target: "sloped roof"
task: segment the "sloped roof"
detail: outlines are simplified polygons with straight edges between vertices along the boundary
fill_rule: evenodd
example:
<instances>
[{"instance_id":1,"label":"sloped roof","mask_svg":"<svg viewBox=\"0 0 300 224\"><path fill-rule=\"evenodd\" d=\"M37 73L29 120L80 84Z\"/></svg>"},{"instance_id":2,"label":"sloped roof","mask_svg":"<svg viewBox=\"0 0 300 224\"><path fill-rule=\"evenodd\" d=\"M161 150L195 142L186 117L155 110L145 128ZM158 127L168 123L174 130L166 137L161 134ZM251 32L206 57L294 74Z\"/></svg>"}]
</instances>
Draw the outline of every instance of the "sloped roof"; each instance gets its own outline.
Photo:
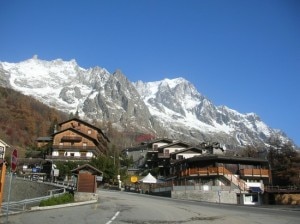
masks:
<instances>
[{"instance_id":1,"label":"sloped roof","mask_svg":"<svg viewBox=\"0 0 300 224\"><path fill-rule=\"evenodd\" d=\"M147 144L151 144L155 143L160 142L172 143L173 141L173 140L165 138L158 138L160 139L155 139L151 141L147 142Z\"/></svg>"},{"instance_id":2,"label":"sloped roof","mask_svg":"<svg viewBox=\"0 0 300 224\"><path fill-rule=\"evenodd\" d=\"M171 143L167 145L160 146L159 149L167 148L170 147L178 145L186 147L190 147L191 146L187 143L181 141L177 141L172 143Z\"/></svg>"},{"instance_id":3,"label":"sloped roof","mask_svg":"<svg viewBox=\"0 0 300 224\"><path fill-rule=\"evenodd\" d=\"M9 145L2 140L0 138L0 143L3 143L1 144L7 147L11 147Z\"/></svg>"},{"instance_id":4,"label":"sloped roof","mask_svg":"<svg viewBox=\"0 0 300 224\"><path fill-rule=\"evenodd\" d=\"M63 126L62 125L71 121L76 121L81 123L92 128L97 130L99 132L105 137L108 142L110 142L110 141L106 135L105 135L101 129L93 125L78 118L74 118L70 119L66 121L59 123L59 126Z\"/></svg>"},{"instance_id":5,"label":"sloped roof","mask_svg":"<svg viewBox=\"0 0 300 224\"><path fill-rule=\"evenodd\" d=\"M73 173L74 173L78 174L80 170L85 170L92 171L91 173L95 175L100 175L98 174L102 175L104 173L93 166L89 164L85 164L83 165L82 165L70 171Z\"/></svg>"},{"instance_id":6,"label":"sloped roof","mask_svg":"<svg viewBox=\"0 0 300 224\"><path fill-rule=\"evenodd\" d=\"M198 152L202 153L203 149L202 149L195 147L190 147L185 149L184 149L176 151L177 152L173 152L170 154L175 154L182 153L190 151L194 152Z\"/></svg>"},{"instance_id":7,"label":"sloped roof","mask_svg":"<svg viewBox=\"0 0 300 224\"><path fill-rule=\"evenodd\" d=\"M192 162L207 161L211 161L230 162L238 163L255 164L263 164L267 165L269 160L260 158L244 157L238 157L222 155L204 154L201 155L197 156L183 160L175 161L175 163Z\"/></svg>"},{"instance_id":8,"label":"sloped roof","mask_svg":"<svg viewBox=\"0 0 300 224\"><path fill-rule=\"evenodd\" d=\"M88 135L85 134L73 128L67 128L69 129L65 129L60 131L53 134L52 135L53 137L58 134L61 133L68 131L70 131L74 132L79 135L88 139L94 142L96 146L98 144L97 140Z\"/></svg>"}]
</instances>

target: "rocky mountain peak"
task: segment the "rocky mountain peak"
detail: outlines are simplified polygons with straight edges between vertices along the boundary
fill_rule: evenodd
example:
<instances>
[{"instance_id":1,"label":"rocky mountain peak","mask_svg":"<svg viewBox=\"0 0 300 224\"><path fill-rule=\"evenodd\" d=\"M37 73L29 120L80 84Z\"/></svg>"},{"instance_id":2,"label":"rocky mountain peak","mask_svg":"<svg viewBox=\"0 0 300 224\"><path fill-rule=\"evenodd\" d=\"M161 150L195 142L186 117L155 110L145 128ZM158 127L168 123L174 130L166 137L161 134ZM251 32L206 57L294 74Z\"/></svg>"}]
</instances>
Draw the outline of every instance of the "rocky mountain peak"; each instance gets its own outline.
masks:
<instances>
[{"instance_id":1,"label":"rocky mountain peak","mask_svg":"<svg viewBox=\"0 0 300 224\"><path fill-rule=\"evenodd\" d=\"M30 95L48 105L68 113L73 113L77 111L82 118L110 122L116 127L123 130L154 134L158 137L168 137L192 143L198 143L204 141L214 141L219 142L223 145L237 146L265 144L267 139L273 135L278 135L285 141L289 140L284 134L269 127L254 113L242 114L225 106L215 106L210 100L199 93L193 84L183 78L169 79L153 82L145 82L139 81L132 84L119 69L111 75L106 69L98 67L86 69L79 66L75 60L65 61L58 59L50 61L41 60L37 56L19 63L0 62L0 85L11 88L24 94Z\"/></svg>"}]
</instances>

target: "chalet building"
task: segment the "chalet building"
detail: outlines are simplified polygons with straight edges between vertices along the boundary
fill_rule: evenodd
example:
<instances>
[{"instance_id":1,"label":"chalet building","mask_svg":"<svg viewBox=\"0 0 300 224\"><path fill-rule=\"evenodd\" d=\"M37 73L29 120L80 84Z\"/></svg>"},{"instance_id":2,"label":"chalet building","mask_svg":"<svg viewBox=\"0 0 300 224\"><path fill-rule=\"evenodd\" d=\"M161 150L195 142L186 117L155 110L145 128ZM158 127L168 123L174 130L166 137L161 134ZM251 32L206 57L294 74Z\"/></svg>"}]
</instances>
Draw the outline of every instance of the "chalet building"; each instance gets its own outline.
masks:
<instances>
[{"instance_id":1,"label":"chalet building","mask_svg":"<svg viewBox=\"0 0 300 224\"><path fill-rule=\"evenodd\" d=\"M150 167L159 167L159 176L163 176L165 178L171 175L170 171L171 165L173 162L186 159L193 157L198 156L205 154L215 154L224 155L224 149L220 147L219 143L203 143L199 145L199 147L192 146L187 143L180 141L173 141L172 143L166 144L161 144L155 143L159 145L155 150L149 150L147 156L147 164L150 164ZM154 153L157 152L157 154Z\"/></svg>"},{"instance_id":2,"label":"chalet building","mask_svg":"<svg viewBox=\"0 0 300 224\"><path fill-rule=\"evenodd\" d=\"M148 142L143 142L139 145L135 147L127 148L123 150L122 149L122 153L128 157L133 159L134 163L133 167L129 169L131 169L137 171L142 167L146 167L149 168L154 167L158 165L157 161L158 155L158 148L161 146L167 145L173 142L173 140L164 138L159 138L161 139L155 139Z\"/></svg>"},{"instance_id":3,"label":"chalet building","mask_svg":"<svg viewBox=\"0 0 300 224\"><path fill-rule=\"evenodd\" d=\"M157 153L158 151L157 158L157 165L159 168L159 172L161 174L159 175L164 177L169 176L169 172L171 161L171 155L178 152L185 150L191 147L190 145L181 141L175 141L175 142L165 145L163 145L157 148Z\"/></svg>"},{"instance_id":4,"label":"chalet building","mask_svg":"<svg viewBox=\"0 0 300 224\"><path fill-rule=\"evenodd\" d=\"M171 191L172 198L189 198L198 199L204 201L253 205L258 205L263 203L263 194L265 190L265 186L269 185L271 177L268 160L259 158L249 158L233 156L225 156L225 150L217 143L202 143L196 146L190 146L189 144L179 141L174 141L167 139L158 139L145 144L142 148L136 147L137 152L146 151L143 168L148 169L159 168L158 178L165 180L169 187L167 191ZM168 188L154 189L152 190L160 193ZM127 150L128 157L132 153Z\"/></svg>"},{"instance_id":5,"label":"chalet building","mask_svg":"<svg viewBox=\"0 0 300 224\"><path fill-rule=\"evenodd\" d=\"M165 138L161 138L159 139L155 139L151 141L146 143L147 147L149 150L150 151L158 151L158 148L162 146L170 144L174 142L174 140Z\"/></svg>"},{"instance_id":6,"label":"chalet building","mask_svg":"<svg viewBox=\"0 0 300 224\"><path fill-rule=\"evenodd\" d=\"M52 136L46 136L44 137L38 137L36 140L38 149L39 148L46 147L50 144L48 143L51 143L53 139Z\"/></svg>"},{"instance_id":7,"label":"chalet building","mask_svg":"<svg viewBox=\"0 0 300 224\"><path fill-rule=\"evenodd\" d=\"M37 139L38 144L41 148L47 144L51 146L51 155L47 155L45 159L58 160L90 160L91 158L99 156L107 151L108 143L110 142L108 138L102 131L102 130L88 123L77 118L73 118L59 124L57 129L54 134L50 137L41 137Z\"/></svg>"},{"instance_id":8,"label":"chalet building","mask_svg":"<svg viewBox=\"0 0 300 224\"><path fill-rule=\"evenodd\" d=\"M198 190L207 191L212 191L217 189L218 192L225 192L229 195L232 194L231 197L233 201L239 204L252 204L250 205L262 204L263 199L262 194L264 191L264 186L269 184L271 175L269 168L269 162L265 159L241 157L231 157L220 155L203 154L203 155L190 158L183 160L176 160L171 166L171 176L179 182L187 182L193 185L201 188Z\"/></svg>"},{"instance_id":9,"label":"chalet building","mask_svg":"<svg viewBox=\"0 0 300 224\"><path fill-rule=\"evenodd\" d=\"M191 147L174 152L170 154L170 164L174 163L174 162L190 158L201 155L206 153L206 151L207 150L192 146L193 147Z\"/></svg>"},{"instance_id":10,"label":"chalet building","mask_svg":"<svg viewBox=\"0 0 300 224\"><path fill-rule=\"evenodd\" d=\"M148 148L146 157L146 161L145 165L149 168L158 167L163 168L159 170L161 170L165 175L165 169L167 167L162 164L169 164L170 162L170 157L171 153L179 151L186 148L190 147L190 145L181 141L173 141L169 139L159 139L155 140L151 141L153 142L148 143Z\"/></svg>"}]
</instances>

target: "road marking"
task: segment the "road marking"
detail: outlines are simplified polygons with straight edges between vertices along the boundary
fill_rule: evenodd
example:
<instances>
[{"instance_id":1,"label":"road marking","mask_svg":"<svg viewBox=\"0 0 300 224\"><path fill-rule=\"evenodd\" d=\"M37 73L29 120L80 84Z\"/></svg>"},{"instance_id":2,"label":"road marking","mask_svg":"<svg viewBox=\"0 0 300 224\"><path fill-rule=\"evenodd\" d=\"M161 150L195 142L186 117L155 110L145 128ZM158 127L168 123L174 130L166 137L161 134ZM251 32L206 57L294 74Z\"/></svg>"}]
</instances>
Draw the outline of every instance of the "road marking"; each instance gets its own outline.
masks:
<instances>
[{"instance_id":1,"label":"road marking","mask_svg":"<svg viewBox=\"0 0 300 224\"><path fill-rule=\"evenodd\" d=\"M118 215L119 215L120 211L116 212L115 215L111 218L112 219L105 224L111 224L113 220L115 220Z\"/></svg>"}]
</instances>

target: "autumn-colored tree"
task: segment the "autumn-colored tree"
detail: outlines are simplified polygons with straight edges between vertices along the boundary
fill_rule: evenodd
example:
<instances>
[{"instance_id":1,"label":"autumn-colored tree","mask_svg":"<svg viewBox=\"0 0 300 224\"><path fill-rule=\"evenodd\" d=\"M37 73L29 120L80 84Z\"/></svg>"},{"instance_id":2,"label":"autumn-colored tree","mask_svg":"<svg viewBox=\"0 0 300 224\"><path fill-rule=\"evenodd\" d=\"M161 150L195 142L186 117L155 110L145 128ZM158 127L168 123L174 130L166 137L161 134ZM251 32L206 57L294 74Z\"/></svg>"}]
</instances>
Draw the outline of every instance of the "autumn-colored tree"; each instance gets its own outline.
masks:
<instances>
[{"instance_id":1,"label":"autumn-colored tree","mask_svg":"<svg viewBox=\"0 0 300 224\"><path fill-rule=\"evenodd\" d=\"M272 172L272 184L275 185L285 186L290 185L299 185L300 171L299 163L300 159L299 154L294 148L291 142L284 143L278 138L273 138L269 140L268 158Z\"/></svg>"}]
</instances>

